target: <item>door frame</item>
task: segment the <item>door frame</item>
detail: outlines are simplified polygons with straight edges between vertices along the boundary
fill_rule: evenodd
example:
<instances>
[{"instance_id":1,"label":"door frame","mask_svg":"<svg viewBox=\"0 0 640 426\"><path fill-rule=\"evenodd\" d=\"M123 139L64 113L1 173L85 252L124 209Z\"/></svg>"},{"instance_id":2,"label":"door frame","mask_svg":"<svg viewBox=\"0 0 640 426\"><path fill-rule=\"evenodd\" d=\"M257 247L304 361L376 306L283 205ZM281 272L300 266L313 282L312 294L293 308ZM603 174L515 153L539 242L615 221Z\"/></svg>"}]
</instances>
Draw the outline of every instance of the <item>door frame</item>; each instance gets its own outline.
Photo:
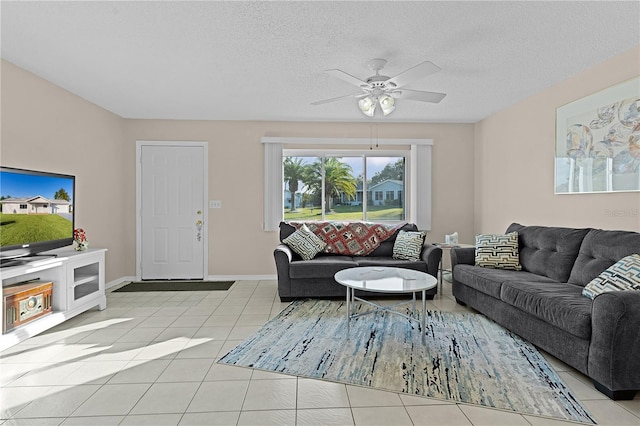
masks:
<instances>
[{"instance_id":1,"label":"door frame","mask_svg":"<svg viewBox=\"0 0 640 426\"><path fill-rule=\"evenodd\" d=\"M208 268L208 218L208 142L204 141L165 141L143 140L137 140L136 143L136 280L141 280L142 274L142 218L141 214L142 198L141 190L142 186L142 149L144 146L161 147L173 146L174 147L202 147L204 153L202 161L204 182L203 183L202 203L203 207L203 220L205 225L202 230L203 248L203 280L209 279Z\"/></svg>"}]
</instances>

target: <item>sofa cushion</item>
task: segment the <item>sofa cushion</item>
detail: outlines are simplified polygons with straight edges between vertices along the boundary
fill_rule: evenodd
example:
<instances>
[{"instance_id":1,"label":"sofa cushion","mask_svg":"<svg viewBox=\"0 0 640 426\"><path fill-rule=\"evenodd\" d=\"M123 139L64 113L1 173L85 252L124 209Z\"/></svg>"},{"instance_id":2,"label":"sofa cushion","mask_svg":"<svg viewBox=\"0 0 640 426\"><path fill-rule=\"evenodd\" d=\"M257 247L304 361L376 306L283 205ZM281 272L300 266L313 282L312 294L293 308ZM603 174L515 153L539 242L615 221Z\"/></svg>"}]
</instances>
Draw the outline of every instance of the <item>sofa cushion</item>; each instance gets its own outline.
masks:
<instances>
[{"instance_id":1,"label":"sofa cushion","mask_svg":"<svg viewBox=\"0 0 640 426\"><path fill-rule=\"evenodd\" d=\"M591 315L592 301L581 295L582 287L566 283L546 283L542 285L538 282L511 281L513 282L503 282L500 299L511 305L543 320L579 338L589 339L591 335Z\"/></svg>"},{"instance_id":2,"label":"sofa cushion","mask_svg":"<svg viewBox=\"0 0 640 426\"><path fill-rule=\"evenodd\" d=\"M325 248L326 244L324 241L319 238L304 225L282 241L303 259L308 260L312 259L321 251Z\"/></svg>"},{"instance_id":3,"label":"sofa cushion","mask_svg":"<svg viewBox=\"0 0 640 426\"><path fill-rule=\"evenodd\" d=\"M457 264L454 268L454 277L456 281L461 282L474 289L498 299L501 297L501 287L504 282L513 281L525 281L543 283L555 283L555 281L547 277L541 276L524 271L520 271L493 269L464 264Z\"/></svg>"},{"instance_id":4,"label":"sofa cushion","mask_svg":"<svg viewBox=\"0 0 640 426\"><path fill-rule=\"evenodd\" d=\"M559 282L568 282L574 262L577 258L583 239L590 229L581 229L557 227L533 226L524 226L514 222L508 227L506 232L518 232L520 262L523 270L548 277Z\"/></svg>"},{"instance_id":5,"label":"sofa cushion","mask_svg":"<svg viewBox=\"0 0 640 426\"><path fill-rule=\"evenodd\" d=\"M586 297L593 299L598 295L605 292L627 290L640 290L640 255L635 254L625 257L604 271L597 277L585 286L582 293Z\"/></svg>"},{"instance_id":6,"label":"sofa cushion","mask_svg":"<svg viewBox=\"0 0 640 426\"><path fill-rule=\"evenodd\" d=\"M427 273L428 272L427 263L423 261L413 261L389 258L390 257L382 257L369 256L365 257L354 257L353 259L360 267L371 266L398 267L402 268L415 270Z\"/></svg>"},{"instance_id":7,"label":"sofa cushion","mask_svg":"<svg viewBox=\"0 0 640 426\"><path fill-rule=\"evenodd\" d=\"M475 265L477 266L500 269L520 270L518 246L518 235L516 231L505 235L476 235Z\"/></svg>"},{"instance_id":8,"label":"sofa cushion","mask_svg":"<svg viewBox=\"0 0 640 426\"><path fill-rule=\"evenodd\" d=\"M289 274L292 279L309 278L333 278L336 273L341 270L353 267L357 267L359 265L349 256L343 256L335 255L333 256L318 256L311 260L303 260L290 263L289 268Z\"/></svg>"},{"instance_id":9,"label":"sofa cushion","mask_svg":"<svg viewBox=\"0 0 640 426\"><path fill-rule=\"evenodd\" d=\"M392 258L396 259L409 260L415 261L420 259L421 254L426 234L425 232L399 231L394 244L393 249Z\"/></svg>"},{"instance_id":10,"label":"sofa cushion","mask_svg":"<svg viewBox=\"0 0 640 426\"><path fill-rule=\"evenodd\" d=\"M571 271L569 282L578 285L585 286L608 268L619 260L625 257L638 252L640 245L640 233L629 231L615 231L595 229L591 229L585 237L580 247L579 254Z\"/></svg>"}]
</instances>

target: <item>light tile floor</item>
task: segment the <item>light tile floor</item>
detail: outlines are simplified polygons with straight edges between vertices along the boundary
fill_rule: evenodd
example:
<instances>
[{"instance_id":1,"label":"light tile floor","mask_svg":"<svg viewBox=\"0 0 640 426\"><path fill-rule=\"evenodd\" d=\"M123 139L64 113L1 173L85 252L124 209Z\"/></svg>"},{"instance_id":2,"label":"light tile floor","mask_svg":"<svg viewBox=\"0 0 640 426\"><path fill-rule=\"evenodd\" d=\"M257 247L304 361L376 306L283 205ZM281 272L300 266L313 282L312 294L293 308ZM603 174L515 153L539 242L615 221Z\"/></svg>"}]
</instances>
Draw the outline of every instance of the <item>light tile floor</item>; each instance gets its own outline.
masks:
<instances>
[{"instance_id":1,"label":"light tile floor","mask_svg":"<svg viewBox=\"0 0 640 426\"><path fill-rule=\"evenodd\" d=\"M0 355L0 425L265 425L269 424L286 425L559 425L572 423L372 389L288 376L219 364L214 362L287 305L279 302L275 281L239 281L229 291L186 292L108 293L108 307L105 311L92 310L7 350ZM640 425L640 395L633 401L614 402L595 391L587 378L554 358L547 356L551 363L601 425ZM445 282L444 293L428 303L430 309L465 311L452 297L449 284Z\"/></svg>"}]
</instances>

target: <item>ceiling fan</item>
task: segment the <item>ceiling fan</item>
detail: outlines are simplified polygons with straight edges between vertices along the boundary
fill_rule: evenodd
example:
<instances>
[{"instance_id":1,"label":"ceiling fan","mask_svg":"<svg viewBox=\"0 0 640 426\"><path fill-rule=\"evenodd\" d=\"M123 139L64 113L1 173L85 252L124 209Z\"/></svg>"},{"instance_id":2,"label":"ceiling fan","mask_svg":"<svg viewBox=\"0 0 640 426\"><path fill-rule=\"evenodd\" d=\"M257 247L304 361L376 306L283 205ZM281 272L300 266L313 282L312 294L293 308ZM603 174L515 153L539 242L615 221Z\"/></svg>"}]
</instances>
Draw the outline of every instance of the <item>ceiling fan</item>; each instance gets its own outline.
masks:
<instances>
[{"instance_id":1,"label":"ceiling fan","mask_svg":"<svg viewBox=\"0 0 640 426\"><path fill-rule=\"evenodd\" d=\"M395 109L395 99L403 99L433 103L438 103L447 95L442 93L405 89L404 86L416 80L440 71L439 67L429 61L423 62L393 77L388 77L379 73L388 61L377 58L369 61L368 66L376 74L363 80L338 69L325 70L326 73L361 88L361 92L324 100L313 102L312 105L318 105L332 102L347 98L359 98L358 105L362 113L370 117L374 115L376 106L379 105L385 117Z\"/></svg>"}]
</instances>

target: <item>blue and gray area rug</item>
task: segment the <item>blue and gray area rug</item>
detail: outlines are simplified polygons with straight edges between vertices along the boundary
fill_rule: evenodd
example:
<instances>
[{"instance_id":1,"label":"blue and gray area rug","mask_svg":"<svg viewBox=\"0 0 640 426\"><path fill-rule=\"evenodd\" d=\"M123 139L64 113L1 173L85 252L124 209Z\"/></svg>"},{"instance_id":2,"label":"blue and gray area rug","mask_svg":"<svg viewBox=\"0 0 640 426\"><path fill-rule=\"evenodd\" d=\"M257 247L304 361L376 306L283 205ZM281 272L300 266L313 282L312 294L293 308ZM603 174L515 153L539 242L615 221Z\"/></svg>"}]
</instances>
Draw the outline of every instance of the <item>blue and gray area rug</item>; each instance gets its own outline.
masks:
<instances>
[{"instance_id":1,"label":"blue and gray area rug","mask_svg":"<svg viewBox=\"0 0 640 426\"><path fill-rule=\"evenodd\" d=\"M395 392L492 407L520 413L595 424L589 414L535 347L480 314L455 313L434 311L427 312L426 345L422 341L418 323L393 314L382 312L363 316L351 321L350 333L347 338L345 302L307 299L307 301L295 301L253 335L219 360L223 363L298 376L382 389ZM365 310L369 308L356 303L357 309Z\"/></svg>"}]
</instances>

